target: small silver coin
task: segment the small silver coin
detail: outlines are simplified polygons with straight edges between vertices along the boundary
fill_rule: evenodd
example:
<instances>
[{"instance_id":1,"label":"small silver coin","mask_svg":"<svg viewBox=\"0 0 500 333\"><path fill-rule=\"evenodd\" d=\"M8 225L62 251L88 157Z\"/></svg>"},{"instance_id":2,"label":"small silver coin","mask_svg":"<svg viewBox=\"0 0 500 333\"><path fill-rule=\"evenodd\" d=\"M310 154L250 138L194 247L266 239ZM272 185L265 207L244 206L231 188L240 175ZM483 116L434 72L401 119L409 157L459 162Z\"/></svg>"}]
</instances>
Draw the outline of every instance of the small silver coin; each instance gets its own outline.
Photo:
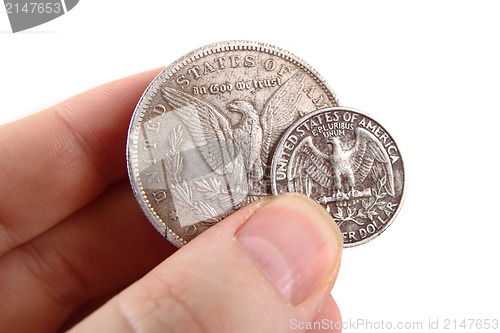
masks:
<instances>
[{"instance_id":1,"label":"small silver coin","mask_svg":"<svg viewBox=\"0 0 500 333\"><path fill-rule=\"evenodd\" d=\"M277 195L288 192L296 192L304 194L317 201L330 213L343 234L344 247L351 247L365 243L375 238L388 228L400 208L405 186L405 177L403 163L398 146L387 130L372 118L356 110L342 107L335 107L315 111L304 116L290 126L277 145L271 168L272 193Z\"/></svg>"},{"instance_id":2,"label":"small silver coin","mask_svg":"<svg viewBox=\"0 0 500 333\"><path fill-rule=\"evenodd\" d=\"M145 214L158 231L174 244L180 247L220 220L247 204L271 193L270 166L274 150L281 136L295 120L313 111L338 104L335 96L318 73L297 57L282 49L262 43L243 41L231 41L206 46L187 54L162 71L149 86L138 103L129 127L127 154L130 181L136 197Z\"/></svg>"}]
</instances>

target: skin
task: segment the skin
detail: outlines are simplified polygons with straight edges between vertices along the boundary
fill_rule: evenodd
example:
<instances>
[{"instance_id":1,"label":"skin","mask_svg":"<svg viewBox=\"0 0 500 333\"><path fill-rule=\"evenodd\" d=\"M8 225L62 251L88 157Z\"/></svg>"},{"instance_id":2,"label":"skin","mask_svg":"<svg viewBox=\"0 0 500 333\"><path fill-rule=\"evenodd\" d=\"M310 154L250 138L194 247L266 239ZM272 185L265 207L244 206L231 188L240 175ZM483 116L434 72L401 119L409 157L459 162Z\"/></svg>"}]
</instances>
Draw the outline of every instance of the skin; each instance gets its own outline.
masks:
<instances>
[{"instance_id":1,"label":"skin","mask_svg":"<svg viewBox=\"0 0 500 333\"><path fill-rule=\"evenodd\" d=\"M128 182L124 155L128 123L140 95L160 70L156 69L100 86L26 118L0 127L0 296L0 327L7 332L49 332L71 330L78 332L188 332L219 332L232 331L287 332L291 318L309 321L326 319L340 322L340 313L330 294L339 268L341 249L341 238L337 226L331 226L327 215L306 198L295 196L273 199L268 203L259 202L244 208L207 231L179 251L159 235L146 220L135 201ZM292 283L292 293L273 278L273 268L263 264L249 234L267 233L265 229L259 229L256 220L266 218L278 220L294 209L305 214L295 222L297 229L313 224L310 240L317 236L333 250L320 255L321 277L303 283L311 288Z\"/></svg>"}]
</instances>

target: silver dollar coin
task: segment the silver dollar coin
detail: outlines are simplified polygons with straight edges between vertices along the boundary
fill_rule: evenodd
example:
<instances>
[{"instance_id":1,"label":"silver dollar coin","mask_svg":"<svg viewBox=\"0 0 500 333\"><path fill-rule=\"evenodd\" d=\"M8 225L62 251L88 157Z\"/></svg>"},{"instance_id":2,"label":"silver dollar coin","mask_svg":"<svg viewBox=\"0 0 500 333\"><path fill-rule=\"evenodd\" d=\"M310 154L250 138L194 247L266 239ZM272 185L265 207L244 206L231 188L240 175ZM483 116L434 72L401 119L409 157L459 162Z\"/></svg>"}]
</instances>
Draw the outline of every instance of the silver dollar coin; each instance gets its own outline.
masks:
<instances>
[{"instance_id":1,"label":"silver dollar coin","mask_svg":"<svg viewBox=\"0 0 500 333\"><path fill-rule=\"evenodd\" d=\"M288 52L276 47L256 42L234 41L205 46L186 55L169 66L158 75L144 93L136 108L129 128L127 154L130 181L138 202L150 221L162 235L175 245L182 246L211 226L245 205L263 196L271 195L270 166L274 150L280 137L295 120L315 110L337 105L337 100L322 78L310 67L300 59Z\"/></svg>"},{"instance_id":2,"label":"silver dollar coin","mask_svg":"<svg viewBox=\"0 0 500 333\"><path fill-rule=\"evenodd\" d=\"M304 116L291 125L279 142L273 158L271 172L272 194L280 194L288 192L299 192L311 197L327 209L343 233L344 247L350 247L366 243L379 235L390 225L399 210L405 186L405 179L403 163L397 144L385 128L372 118L356 110L342 107L335 107L315 111Z\"/></svg>"}]
</instances>

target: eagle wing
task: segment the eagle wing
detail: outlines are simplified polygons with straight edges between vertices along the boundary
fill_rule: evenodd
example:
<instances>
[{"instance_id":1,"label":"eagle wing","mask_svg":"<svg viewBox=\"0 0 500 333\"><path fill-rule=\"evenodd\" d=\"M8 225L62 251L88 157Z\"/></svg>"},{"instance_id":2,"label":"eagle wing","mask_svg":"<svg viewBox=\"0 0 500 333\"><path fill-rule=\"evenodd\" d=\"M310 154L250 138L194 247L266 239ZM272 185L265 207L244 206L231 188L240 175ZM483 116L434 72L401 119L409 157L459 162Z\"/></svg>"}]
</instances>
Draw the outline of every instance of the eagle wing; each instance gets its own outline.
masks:
<instances>
[{"instance_id":1,"label":"eagle wing","mask_svg":"<svg viewBox=\"0 0 500 333\"><path fill-rule=\"evenodd\" d=\"M173 108L173 112L178 116L189 131L196 147L209 166L218 174L224 174L232 170L233 164L236 154L234 143L232 139L232 135L233 131L227 118L212 106L205 102L176 89L165 87L162 90L162 96Z\"/></svg>"},{"instance_id":2,"label":"eagle wing","mask_svg":"<svg viewBox=\"0 0 500 333\"><path fill-rule=\"evenodd\" d=\"M363 128L356 128L356 142L350 153L350 160L356 184L360 184L369 176L375 181L385 176L387 181L386 181L384 186L388 194L393 196L395 195L393 171L388 154L378 139L370 132Z\"/></svg>"},{"instance_id":3,"label":"eagle wing","mask_svg":"<svg viewBox=\"0 0 500 333\"><path fill-rule=\"evenodd\" d=\"M314 145L311 137L305 137L298 145L291 155L288 163L287 172L288 185L289 191L303 193L308 195L311 194L313 182L318 184L327 190L333 188L332 167L327 155L318 150Z\"/></svg>"},{"instance_id":4,"label":"eagle wing","mask_svg":"<svg viewBox=\"0 0 500 333\"><path fill-rule=\"evenodd\" d=\"M271 150L274 149L283 132L293 123L298 113L298 107L301 96L300 93L304 86L304 81L305 75L301 72L297 72L286 81L269 99L265 105L261 115L261 126L263 131L263 135L261 153L261 159L264 163L268 163Z\"/></svg>"}]
</instances>

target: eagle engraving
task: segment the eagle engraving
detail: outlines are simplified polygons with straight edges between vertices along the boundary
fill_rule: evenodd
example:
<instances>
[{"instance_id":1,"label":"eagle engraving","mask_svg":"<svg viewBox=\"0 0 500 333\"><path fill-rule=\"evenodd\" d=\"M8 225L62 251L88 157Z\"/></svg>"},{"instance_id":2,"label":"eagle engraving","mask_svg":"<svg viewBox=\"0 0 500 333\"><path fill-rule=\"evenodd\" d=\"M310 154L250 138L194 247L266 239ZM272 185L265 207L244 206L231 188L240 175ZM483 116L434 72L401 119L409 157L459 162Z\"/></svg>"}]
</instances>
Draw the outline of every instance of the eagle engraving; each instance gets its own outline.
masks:
<instances>
[{"instance_id":1,"label":"eagle engraving","mask_svg":"<svg viewBox=\"0 0 500 333\"><path fill-rule=\"evenodd\" d=\"M389 157L383 146L372 133L363 128L356 128L354 132L356 137L354 143L349 147L338 137L333 137L327 140L326 149L331 151L323 152L314 145L312 137L308 136L301 140L290 156L287 171L288 187L289 191L304 193L309 195L314 191L315 197L325 196L320 198L321 203L327 203L333 201L346 201L357 197L370 196L369 187L364 191L359 191L360 185L367 181L374 183L385 176L384 188L387 194L395 196L393 172Z\"/></svg>"},{"instance_id":2,"label":"eagle engraving","mask_svg":"<svg viewBox=\"0 0 500 333\"><path fill-rule=\"evenodd\" d=\"M234 100L227 104L225 111L238 113L240 120L236 123L231 123L230 119L214 106L200 99L175 89L167 87L162 88L162 95L188 130L195 146L211 170L218 175L225 176L229 183L234 183L236 178L247 184L240 184L242 188L248 189L245 195L268 195L258 188L259 182L264 178L264 167L269 164L270 155L281 135L293 122L299 113L299 103L304 85L304 74L298 71L279 87L267 101L262 110L257 110L250 101L242 100Z\"/></svg>"}]
</instances>

